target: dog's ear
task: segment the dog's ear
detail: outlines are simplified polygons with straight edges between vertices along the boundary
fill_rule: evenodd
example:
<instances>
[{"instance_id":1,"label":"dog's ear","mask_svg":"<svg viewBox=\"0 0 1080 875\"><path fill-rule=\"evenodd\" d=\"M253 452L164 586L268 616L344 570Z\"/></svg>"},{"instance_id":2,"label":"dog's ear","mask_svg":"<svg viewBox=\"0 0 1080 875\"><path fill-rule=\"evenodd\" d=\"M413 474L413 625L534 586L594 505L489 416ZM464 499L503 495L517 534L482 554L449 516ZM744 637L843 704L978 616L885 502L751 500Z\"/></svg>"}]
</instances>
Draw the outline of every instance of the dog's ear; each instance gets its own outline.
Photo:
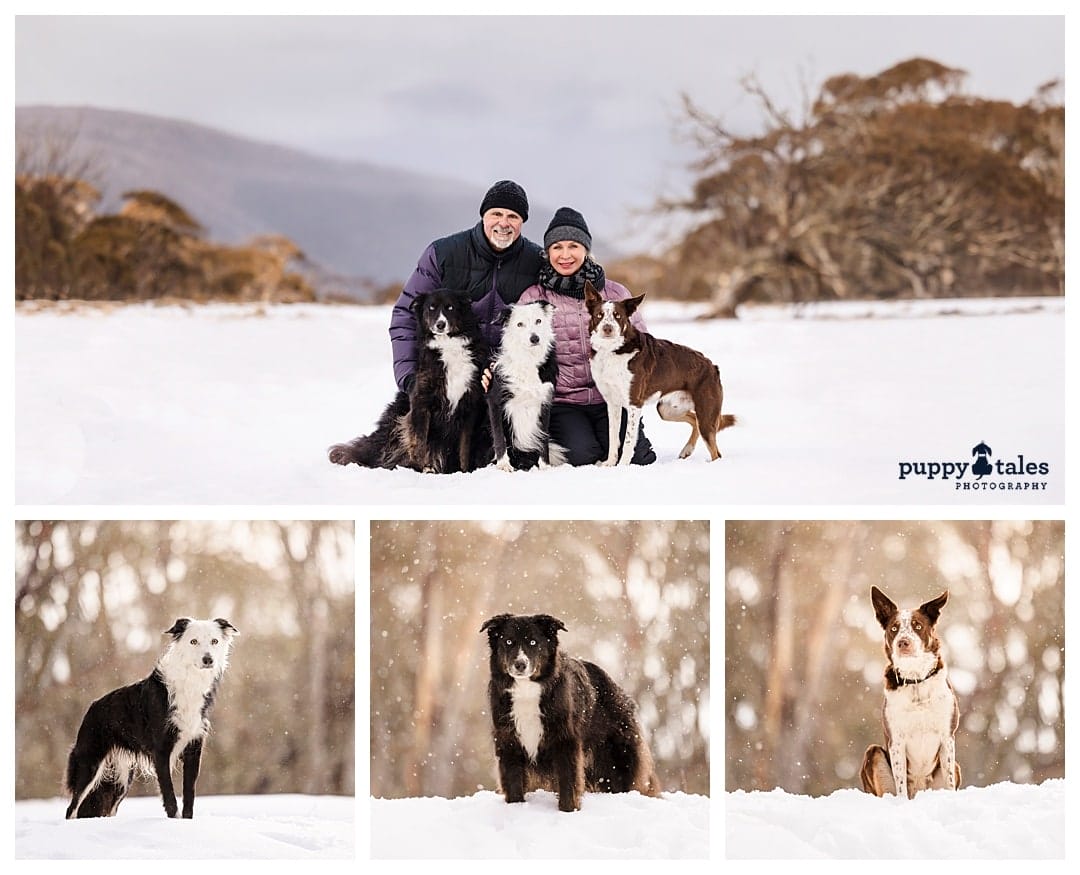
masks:
<instances>
[{"instance_id":1,"label":"dog's ear","mask_svg":"<svg viewBox=\"0 0 1080 875\"><path fill-rule=\"evenodd\" d=\"M627 316L630 316L641 304L645 297L644 293L638 296L629 298L622 301L626 309Z\"/></svg>"},{"instance_id":2,"label":"dog's ear","mask_svg":"<svg viewBox=\"0 0 1080 875\"><path fill-rule=\"evenodd\" d=\"M603 298L589 280L586 280L585 287L585 298L587 307L591 307L598 306L603 303Z\"/></svg>"},{"instance_id":3,"label":"dog's ear","mask_svg":"<svg viewBox=\"0 0 1080 875\"><path fill-rule=\"evenodd\" d=\"M239 635L239 631L227 620L222 618L217 618L214 621L219 627L226 638Z\"/></svg>"},{"instance_id":4,"label":"dog's ear","mask_svg":"<svg viewBox=\"0 0 1080 875\"><path fill-rule=\"evenodd\" d=\"M882 628L886 627L890 619L897 611L897 606L880 590L875 586L871 586L871 597L877 619Z\"/></svg>"},{"instance_id":5,"label":"dog's ear","mask_svg":"<svg viewBox=\"0 0 1080 875\"><path fill-rule=\"evenodd\" d=\"M947 602L949 593L946 589L940 596L925 603L920 606L919 611L925 615L932 625L936 623L942 609Z\"/></svg>"},{"instance_id":6,"label":"dog's ear","mask_svg":"<svg viewBox=\"0 0 1080 875\"><path fill-rule=\"evenodd\" d=\"M533 303L539 304L541 308L544 313L548 313L554 310L555 308L553 303L549 301L545 300L539 300Z\"/></svg>"},{"instance_id":7,"label":"dog's ear","mask_svg":"<svg viewBox=\"0 0 1080 875\"><path fill-rule=\"evenodd\" d=\"M164 634L170 635L177 641L185 632L189 624L192 622L191 618L178 618L170 629L166 630Z\"/></svg>"},{"instance_id":8,"label":"dog's ear","mask_svg":"<svg viewBox=\"0 0 1080 875\"><path fill-rule=\"evenodd\" d=\"M491 617L483 623L479 631L482 632L488 631L489 637L498 634L499 628L504 622L512 616L509 612Z\"/></svg>"},{"instance_id":9,"label":"dog's ear","mask_svg":"<svg viewBox=\"0 0 1080 875\"><path fill-rule=\"evenodd\" d=\"M565 631L566 627L562 621L550 615L544 614L535 615L533 619L543 628L548 637L557 640L557 635L559 630Z\"/></svg>"},{"instance_id":10,"label":"dog's ear","mask_svg":"<svg viewBox=\"0 0 1080 875\"><path fill-rule=\"evenodd\" d=\"M510 321L513 308L507 308L502 311L497 318L496 321L499 325L505 326Z\"/></svg>"}]
</instances>

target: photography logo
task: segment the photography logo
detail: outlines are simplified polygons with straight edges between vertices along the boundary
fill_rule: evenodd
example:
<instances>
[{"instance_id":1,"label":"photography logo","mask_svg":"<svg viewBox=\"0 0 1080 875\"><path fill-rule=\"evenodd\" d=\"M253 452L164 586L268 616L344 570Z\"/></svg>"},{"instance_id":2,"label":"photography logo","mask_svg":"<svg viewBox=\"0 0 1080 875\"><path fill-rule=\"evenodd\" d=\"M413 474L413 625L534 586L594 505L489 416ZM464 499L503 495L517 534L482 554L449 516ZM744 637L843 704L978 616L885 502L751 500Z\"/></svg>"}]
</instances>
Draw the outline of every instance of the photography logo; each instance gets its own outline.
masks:
<instances>
[{"instance_id":1,"label":"photography logo","mask_svg":"<svg viewBox=\"0 0 1080 875\"><path fill-rule=\"evenodd\" d=\"M940 480L952 484L955 491L979 490L1018 491L1045 491L1050 470L1050 463L1027 460L1022 453L1010 458L994 458L993 449L984 442L980 442L971 449L970 461L899 461L899 480L913 479Z\"/></svg>"}]
</instances>

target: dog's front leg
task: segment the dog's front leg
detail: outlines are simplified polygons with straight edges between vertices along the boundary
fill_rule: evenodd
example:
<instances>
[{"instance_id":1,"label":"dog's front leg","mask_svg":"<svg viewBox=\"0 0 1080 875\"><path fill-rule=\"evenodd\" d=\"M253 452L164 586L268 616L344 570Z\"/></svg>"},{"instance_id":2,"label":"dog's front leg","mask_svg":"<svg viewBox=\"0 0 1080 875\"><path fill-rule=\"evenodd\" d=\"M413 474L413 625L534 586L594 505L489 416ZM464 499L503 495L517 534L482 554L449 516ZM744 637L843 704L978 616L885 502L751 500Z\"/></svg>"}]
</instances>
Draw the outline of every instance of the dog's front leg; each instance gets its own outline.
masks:
<instances>
[{"instance_id":1,"label":"dog's front leg","mask_svg":"<svg viewBox=\"0 0 1080 875\"><path fill-rule=\"evenodd\" d=\"M541 427L542 431L540 455L538 462L538 467L545 468L550 466L550 422L551 404L544 404L541 413Z\"/></svg>"},{"instance_id":2,"label":"dog's front leg","mask_svg":"<svg viewBox=\"0 0 1080 875\"><path fill-rule=\"evenodd\" d=\"M500 785L507 803L514 803L523 802L525 797L526 770L527 764L526 755L522 747L509 743L497 750Z\"/></svg>"},{"instance_id":3,"label":"dog's front leg","mask_svg":"<svg viewBox=\"0 0 1080 875\"><path fill-rule=\"evenodd\" d=\"M168 746L158 749L154 755L154 765L158 783L166 813L169 818L177 818L178 808L171 775L170 766L171 743L167 742Z\"/></svg>"},{"instance_id":4,"label":"dog's front leg","mask_svg":"<svg viewBox=\"0 0 1080 875\"><path fill-rule=\"evenodd\" d=\"M618 460L619 442L619 428L621 423L622 407L608 402L607 406L608 424L608 454L606 459L598 463L601 467L615 466Z\"/></svg>"},{"instance_id":5,"label":"dog's front leg","mask_svg":"<svg viewBox=\"0 0 1080 875\"><path fill-rule=\"evenodd\" d=\"M558 806L560 811L569 812L580 810L582 797L584 790L584 762L580 743L568 741L562 749L553 751L553 759L557 763L556 772L558 787Z\"/></svg>"},{"instance_id":6,"label":"dog's front leg","mask_svg":"<svg viewBox=\"0 0 1080 875\"><path fill-rule=\"evenodd\" d=\"M501 407L497 400L502 394L502 384L497 369L492 378L486 397L489 424L492 436L495 464L498 469L507 472L512 471L513 467L509 459L503 423Z\"/></svg>"},{"instance_id":7,"label":"dog's front leg","mask_svg":"<svg viewBox=\"0 0 1080 875\"><path fill-rule=\"evenodd\" d=\"M627 409L627 426L620 461L620 465L629 465L633 456L637 441L642 414L642 407L631 404Z\"/></svg>"},{"instance_id":8,"label":"dog's front leg","mask_svg":"<svg viewBox=\"0 0 1080 875\"><path fill-rule=\"evenodd\" d=\"M896 795L903 799L908 798L906 751L902 745L894 742L890 745L889 753L895 787Z\"/></svg>"},{"instance_id":9,"label":"dog's front leg","mask_svg":"<svg viewBox=\"0 0 1080 875\"><path fill-rule=\"evenodd\" d=\"M939 751L939 757L941 765L944 771L945 785L946 789L953 790L958 790L955 761L955 738L950 734L943 742Z\"/></svg>"},{"instance_id":10,"label":"dog's front leg","mask_svg":"<svg viewBox=\"0 0 1080 875\"><path fill-rule=\"evenodd\" d=\"M202 747L202 740L198 739L193 741L188 745L183 754L183 799L182 818L192 819L196 781L199 775Z\"/></svg>"},{"instance_id":11,"label":"dog's front leg","mask_svg":"<svg viewBox=\"0 0 1080 875\"><path fill-rule=\"evenodd\" d=\"M471 452L473 431L478 425L480 421L476 418L471 418L462 424L462 428L459 438L458 470L462 472L470 472L472 469L471 458Z\"/></svg>"}]
</instances>

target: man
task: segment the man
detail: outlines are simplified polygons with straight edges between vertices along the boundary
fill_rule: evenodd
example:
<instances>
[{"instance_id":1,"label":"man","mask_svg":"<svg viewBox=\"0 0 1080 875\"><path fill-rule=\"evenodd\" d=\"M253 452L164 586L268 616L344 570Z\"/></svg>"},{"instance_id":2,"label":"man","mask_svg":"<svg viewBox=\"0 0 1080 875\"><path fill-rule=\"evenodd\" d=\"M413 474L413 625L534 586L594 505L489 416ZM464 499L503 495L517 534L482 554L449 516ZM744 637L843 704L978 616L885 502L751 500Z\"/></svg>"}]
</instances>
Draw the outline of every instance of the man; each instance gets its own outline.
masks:
<instances>
[{"instance_id":1,"label":"man","mask_svg":"<svg viewBox=\"0 0 1080 875\"><path fill-rule=\"evenodd\" d=\"M529 214L528 198L523 188L512 180L501 180L490 187L480 205L480 221L473 227L436 240L427 247L393 308L389 332L392 345L395 381L400 389L408 391L416 364L416 318L410 306L417 295L440 288L468 293L485 339L492 348L497 347L500 336L499 315L517 301L523 291L535 282L542 262L542 250L538 245L521 236L521 229Z\"/></svg>"}]
</instances>

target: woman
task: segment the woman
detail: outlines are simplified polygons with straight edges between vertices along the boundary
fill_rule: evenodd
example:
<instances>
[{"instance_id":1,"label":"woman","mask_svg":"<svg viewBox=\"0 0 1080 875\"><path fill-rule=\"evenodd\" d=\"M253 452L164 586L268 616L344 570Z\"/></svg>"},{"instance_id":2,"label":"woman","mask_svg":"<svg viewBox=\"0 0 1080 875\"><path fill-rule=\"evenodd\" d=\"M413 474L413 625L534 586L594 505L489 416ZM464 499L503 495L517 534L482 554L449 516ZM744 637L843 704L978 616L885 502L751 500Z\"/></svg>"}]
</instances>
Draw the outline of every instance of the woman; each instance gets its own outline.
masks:
<instances>
[{"instance_id":1,"label":"woman","mask_svg":"<svg viewBox=\"0 0 1080 875\"><path fill-rule=\"evenodd\" d=\"M545 260L540 269L538 283L526 289L518 300L521 304L542 300L553 303L558 374L550 420L551 440L565 449L567 461L573 465L588 465L607 458L608 451L608 430L607 407L593 380L590 365L589 315L584 300L584 284L589 280L605 299L619 300L631 297L630 292L620 284L605 278L603 268L591 258L592 238L582 214L568 207L560 207L551 220L543 240ZM652 447L641 428L631 462L635 464L650 464L657 459ZM645 331L645 325L636 311L630 319L638 330ZM626 419L624 414L620 434L620 442L625 433Z\"/></svg>"}]
</instances>

